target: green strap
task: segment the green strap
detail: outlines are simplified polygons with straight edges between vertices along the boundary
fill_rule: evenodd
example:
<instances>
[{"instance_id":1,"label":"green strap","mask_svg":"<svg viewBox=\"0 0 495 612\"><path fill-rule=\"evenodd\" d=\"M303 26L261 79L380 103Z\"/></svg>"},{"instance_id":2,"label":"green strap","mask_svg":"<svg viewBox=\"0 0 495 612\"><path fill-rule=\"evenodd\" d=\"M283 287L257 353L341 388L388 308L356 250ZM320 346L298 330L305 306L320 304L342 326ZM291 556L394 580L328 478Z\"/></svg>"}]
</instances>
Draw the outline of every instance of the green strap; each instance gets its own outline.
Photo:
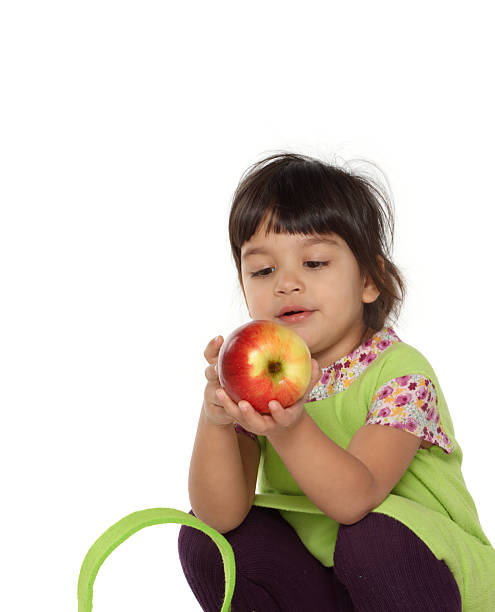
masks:
<instances>
[{"instance_id":1,"label":"green strap","mask_svg":"<svg viewBox=\"0 0 495 612\"><path fill-rule=\"evenodd\" d=\"M78 583L78 612L92 612L93 585L98 571L104 561L114 549L133 534L147 526L165 523L172 523L183 524L200 530L210 536L220 550L224 568L225 580L225 595L223 604L220 612L230 612L230 606L234 591L236 574L234 553L230 543L217 531L196 517L188 513L171 508L151 508L131 513L113 525L100 536L89 550L84 560L80 571Z\"/></svg>"}]
</instances>

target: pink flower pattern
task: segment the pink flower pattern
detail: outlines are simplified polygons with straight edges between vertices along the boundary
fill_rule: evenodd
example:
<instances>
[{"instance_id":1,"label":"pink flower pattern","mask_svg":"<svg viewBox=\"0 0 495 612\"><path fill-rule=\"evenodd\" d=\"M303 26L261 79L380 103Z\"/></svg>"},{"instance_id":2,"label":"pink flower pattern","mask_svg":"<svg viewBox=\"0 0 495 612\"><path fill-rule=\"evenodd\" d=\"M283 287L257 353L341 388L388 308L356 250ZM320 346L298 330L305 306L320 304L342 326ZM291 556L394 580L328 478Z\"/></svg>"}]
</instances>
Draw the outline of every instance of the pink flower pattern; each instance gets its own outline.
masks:
<instances>
[{"instance_id":1,"label":"pink flower pattern","mask_svg":"<svg viewBox=\"0 0 495 612\"><path fill-rule=\"evenodd\" d=\"M449 455L453 449L453 443L441 428L438 407L438 400L434 385L431 380L419 374L414 374L409 376L399 377L387 383L387 395L383 394L384 385L374 394L371 406L366 419L366 424L378 424L389 426L398 427L439 446Z\"/></svg>"},{"instance_id":2,"label":"pink flower pattern","mask_svg":"<svg viewBox=\"0 0 495 612\"><path fill-rule=\"evenodd\" d=\"M442 448L447 454L451 453L454 445L441 427L438 409L438 399L432 381L419 374L411 374L388 381L375 392L366 420L366 424L379 424L404 430ZM345 390L379 355L393 344L401 341L392 328L385 326L353 351L328 367L324 368L321 378L311 391L308 401L318 401ZM238 423L234 423L235 431L257 440L257 435L246 430Z\"/></svg>"}]
</instances>

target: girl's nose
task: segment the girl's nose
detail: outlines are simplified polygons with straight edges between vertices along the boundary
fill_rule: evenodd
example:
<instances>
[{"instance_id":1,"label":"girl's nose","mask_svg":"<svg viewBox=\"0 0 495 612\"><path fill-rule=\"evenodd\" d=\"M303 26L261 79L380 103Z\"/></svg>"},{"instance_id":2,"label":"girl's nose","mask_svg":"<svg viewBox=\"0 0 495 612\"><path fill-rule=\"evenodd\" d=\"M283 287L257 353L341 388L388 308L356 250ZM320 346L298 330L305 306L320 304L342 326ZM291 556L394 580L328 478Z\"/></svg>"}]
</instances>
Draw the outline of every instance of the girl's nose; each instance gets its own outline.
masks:
<instances>
[{"instance_id":1,"label":"girl's nose","mask_svg":"<svg viewBox=\"0 0 495 612\"><path fill-rule=\"evenodd\" d=\"M302 288L302 283L295 273L288 271L281 271L278 276L275 288L275 292L284 294L293 292L294 291L300 291Z\"/></svg>"}]
</instances>

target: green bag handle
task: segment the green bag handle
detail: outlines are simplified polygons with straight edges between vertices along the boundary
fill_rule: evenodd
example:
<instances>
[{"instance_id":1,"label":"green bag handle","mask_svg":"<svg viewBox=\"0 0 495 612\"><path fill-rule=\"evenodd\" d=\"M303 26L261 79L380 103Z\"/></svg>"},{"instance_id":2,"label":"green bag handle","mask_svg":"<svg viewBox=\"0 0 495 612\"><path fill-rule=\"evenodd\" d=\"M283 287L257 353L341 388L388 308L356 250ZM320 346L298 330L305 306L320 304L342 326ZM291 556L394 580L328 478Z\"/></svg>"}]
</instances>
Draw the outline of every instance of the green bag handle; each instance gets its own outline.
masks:
<instances>
[{"instance_id":1,"label":"green bag handle","mask_svg":"<svg viewBox=\"0 0 495 612\"><path fill-rule=\"evenodd\" d=\"M181 524L196 528L210 536L220 551L223 563L225 578L225 596L220 612L231 612L231 601L234 593L236 573L234 553L230 544L223 535L196 517L188 513L171 508L151 508L131 513L113 525L102 534L91 547L85 557L80 571L77 590L78 602L78 612L92 612L93 585L99 568L114 549L133 534L145 527L165 523L174 523Z\"/></svg>"}]
</instances>

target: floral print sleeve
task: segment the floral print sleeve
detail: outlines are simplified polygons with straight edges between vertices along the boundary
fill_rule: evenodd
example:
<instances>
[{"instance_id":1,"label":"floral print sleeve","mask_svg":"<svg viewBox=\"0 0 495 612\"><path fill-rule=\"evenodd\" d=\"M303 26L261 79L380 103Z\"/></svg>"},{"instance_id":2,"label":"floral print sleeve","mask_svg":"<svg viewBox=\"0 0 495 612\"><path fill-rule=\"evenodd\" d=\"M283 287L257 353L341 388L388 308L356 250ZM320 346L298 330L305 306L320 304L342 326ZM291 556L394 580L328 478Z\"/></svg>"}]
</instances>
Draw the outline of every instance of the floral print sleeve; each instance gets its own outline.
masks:
<instances>
[{"instance_id":1,"label":"floral print sleeve","mask_svg":"<svg viewBox=\"0 0 495 612\"><path fill-rule=\"evenodd\" d=\"M257 437L254 433L250 432L245 429L239 424L236 421L234 424L234 428L236 432L236 433L241 434L248 435L246 436L250 437L256 441L258 442Z\"/></svg>"},{"instance_id":2,"label":"floral print sleeve","mask_svg":"<svg viewBox=\"0 0 495 612\"><path fill-rule=\"evenodd\" d=\"M409 432L441 448L449 455L453 449L453 443L442 429L438 408L438 400L433 383L427 378L419 374L413 374L392 379L377 390L373 397L371 406L367 416L366 424L380 424L395 427Z\"/></svg>"}]
</instances>

